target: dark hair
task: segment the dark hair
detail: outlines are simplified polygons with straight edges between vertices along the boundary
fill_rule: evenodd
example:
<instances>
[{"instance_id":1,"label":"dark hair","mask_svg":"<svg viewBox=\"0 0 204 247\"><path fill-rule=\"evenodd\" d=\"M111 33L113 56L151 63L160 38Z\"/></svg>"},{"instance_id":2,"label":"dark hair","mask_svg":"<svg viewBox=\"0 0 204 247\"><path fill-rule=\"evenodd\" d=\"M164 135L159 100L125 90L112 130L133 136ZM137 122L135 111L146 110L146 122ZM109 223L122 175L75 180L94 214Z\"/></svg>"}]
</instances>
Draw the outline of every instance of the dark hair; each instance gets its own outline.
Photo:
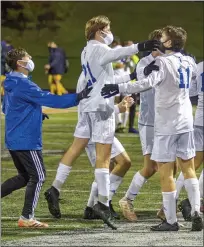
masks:
<instances>
[{"instance_id":1,"label":"dark hair","mask_svg":"<svg viewBox=\"0 0 204 247\"><path fill-rule=\"evenodd\" d=\"M13 49L8 52L6 58L6 62L9 67L13 70L17 69L17 61L20 60L27 55L29 55L25 49L21 48L15 48L17 49Z\"/></svg>"},{"instance_id":2,"label":"dark hair","mask_svg":"<svg viewBox=\"0 0 204 247\"><path fill-rule=\"evenodd\" d=\"M167 25L169 26L164 27L162 31L167 35L172 42L172 49L176 51L179 51L184 48L187 38L187 33L184 29L180 27L173 26Z\"/></svg>"}]
</instances>

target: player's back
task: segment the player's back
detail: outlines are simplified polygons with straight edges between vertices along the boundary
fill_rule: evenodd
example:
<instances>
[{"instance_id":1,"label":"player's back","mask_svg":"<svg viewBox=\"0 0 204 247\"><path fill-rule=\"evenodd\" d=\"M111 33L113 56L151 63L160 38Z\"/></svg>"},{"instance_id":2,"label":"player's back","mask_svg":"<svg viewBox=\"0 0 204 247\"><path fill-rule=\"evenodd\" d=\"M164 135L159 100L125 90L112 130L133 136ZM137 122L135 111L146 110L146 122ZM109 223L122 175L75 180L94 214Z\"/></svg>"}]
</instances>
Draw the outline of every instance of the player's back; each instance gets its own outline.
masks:
<instances>
[{"instance_id":1,"label":"player's back","mask_svg":"<svg viewBox=\"0 0 204 247\"><path fill-rule=\"evenodd\" d=\"M154 100L155 96L155 92L154 88L153 88L141 93L140 94L140 112L138 122L139 124L153 126L154 124L155 111ZM141 79L145 78L144 72L144 68L148 65L153 61L154 61L154 58L151 54L147 56L142 58L138 63L136 68L137 76L138 80L143 80Z\"/></svg>"},{"instance_id":2,"label":"player's back","mask_svg":"<svg viewBox=\"0 0 204 247\"><path fill-rule=\"evenodd\" d=\"M104 99L101 95L101 90L105 83L106 84L115 83L114 78L114 74L111 62L105 65L101 65L100 60L103 57L104 51L107 51L107 45L101 43L95 40L90 40L81 55L81 61L83 70L85 75L85 79L89 87L93 87L93 88L88 99L84 99L80 104L80 109L84 112L103 111L107 111L114 112L114 99L112 98L108 99Z\"/></svg>"},{"instance_id":3,"label":"player's back","mask_svg":"<svg viewBox=\"0 0 204 247\"><path fill-rule=\"evenodd\" d=\"M189 97L189 89L192 77L196 72L196 65L192 58L188 56L184 56L180 53L172 53L174 54L165 55L156 58L156 63L160 63L163 69L163 79L160 83L155 86L155 132L164 135L170 135L188 132L193 130L193 123L192 106Z\"/></svg>"}]
</instances>

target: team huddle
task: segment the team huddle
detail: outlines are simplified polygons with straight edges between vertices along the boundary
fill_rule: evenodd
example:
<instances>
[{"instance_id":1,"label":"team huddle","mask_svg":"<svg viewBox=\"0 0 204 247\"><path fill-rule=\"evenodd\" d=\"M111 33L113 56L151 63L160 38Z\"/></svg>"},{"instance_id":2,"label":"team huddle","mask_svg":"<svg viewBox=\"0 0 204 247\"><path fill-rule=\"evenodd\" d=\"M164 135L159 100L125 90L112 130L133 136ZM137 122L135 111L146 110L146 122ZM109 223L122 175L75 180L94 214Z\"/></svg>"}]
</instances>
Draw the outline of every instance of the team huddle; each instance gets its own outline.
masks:
<instances>
[{"instance_id":1,"label":"team huddle","mask_svg":"<svg viewBox=\"0 0 204 247\"><path fill-rule=\"evenodd\" d=\"M158 171L160 175L160 179L163 199L161 210L156 214L162 220L161 224L150 227L152 231L179 231L179 225L177 219L177 203L181 189L184 185L189 197L178 205L186 221L192 221L192 231L200 231L204 228L200 210L203 196L203 170L198 181L195 170L199 168L203 161L203 97L204 85L203 62L196 64L193 58L183 52L187 38L187 32L180 27L170 26L155 30L149 35L149 40L128 46L115 49L109 47L113 40L113 35L110 30L110 20L104 16L97 16L88 21L85 28L85 36L88 42L81 55L82 71L78 80L76 94L72 95L55 96L44 92L27 78L31 57L25 52L13 62L13 53L8 54L8 65L13 66L11 74L5 81L5 89L4 110L7 122L12 120L12 90L8 83L22 81L30 86L21 87L22 93L18 91L18 103L24 105L33 102L38 119L42 118L41 105L58 108L67 108L78 104L78 122L75 130L73 143L61 159L55 179L45 195L50 213L57 218L61 217L59 202L60 191L71 171L73 163L85 149L92 166L95 168L95 177L84 213L84 218L92 220L101 218L110 228L117 230L115 220L120 218L119 214L113 208L112 199L123 180L131 165L131 160L124 148L115 136L115 115L126 111L134 102L130 96L126 96L119 105L114 105L114 96L123 93L129 94L140 93L140 113L138 123L144 163L143 168L135 174L125 195L119 202L124 217L130 221L137 221L133 203L137 195L147 180ZM26 186L26 196L23 211L18 223L19 227L48 227L48 225L34 219L34 212L45 176L45 172L40 145L37 139L26 145L27 139L21 136L22 146L12 140L12 134L13 128L6 128L6 143L19 174L17 179L6 181L2 185L3 197L15 190ZM144 51L150 54L140 60L134 72L123 75L114 75L112 64L113 62ZM194 121L190 96L198 95L198 104ZM181 172L175 183L175 176L179 165ZM26 168L25 159L29 164L29 169ZM17 124L15 131L19 133ZM29 130L30 137L33 130Z\"/></svg>"}]
</instances>

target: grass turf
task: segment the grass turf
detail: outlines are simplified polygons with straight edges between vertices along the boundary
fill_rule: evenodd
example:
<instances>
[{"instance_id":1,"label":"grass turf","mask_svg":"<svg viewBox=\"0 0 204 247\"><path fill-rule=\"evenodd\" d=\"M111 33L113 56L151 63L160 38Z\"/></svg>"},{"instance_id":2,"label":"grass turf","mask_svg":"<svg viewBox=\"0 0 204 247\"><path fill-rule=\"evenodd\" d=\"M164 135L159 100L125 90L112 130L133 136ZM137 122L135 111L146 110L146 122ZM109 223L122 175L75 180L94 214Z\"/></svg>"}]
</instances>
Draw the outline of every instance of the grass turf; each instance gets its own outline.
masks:
<instances>
[{"instance_id":1,"label":"grass turf","mask_svg":"<svg viewBox=\"0 0 204 247\"><path fill-rule=\"evenodd\" d=\"M99 227L103 227L103 222L99 220L95 221L87 221L82 219L84 209L88 198L90 187L94 177L92 168L85 153L77 160L69 177L62 189L61 196L62 200L61 205L62 218L59 220L53 219L48 210L46 202L43 195L46 189L50 187L55 176L59 161L63 152L71 143L73 139L73 134L77 118L77 112L68 112L56 114L50 114L50 119L45 121L43 125L43 148L45 152L49 150L53 155L44 155L44 161L47 171L47 178L41 192L39 202L35 214L36 218L49 223L49 229L19 229L17 226L18 217L20 216L24 201L24 189L19 190L1 200L1 214L2 218L1 223L1 228L2 240L8 240L19 239L27 237L42 235L51 235L68 230L72 230L89 229ZM119 199L122 198L130 183L135 172L141 168L143 163L143 157L141 151L140 139L135 135L125 133L118 135L118 139L122 142L132 161L132 166L126 175L123 183L120 187L117 194L113 197L113 204L116 210L120 212L118 204ZM159 179L158 173L154 175L143 188L141 194L137 196L134 204L140 220L141 219L155 216L156 210L161 206L161 199ZM2 159L2 165L1 178L2 182L11 177L17 174L11 158L6 157ZM2 117L2 133L4 133L4 117ZM180 198L184 198L184 193L182 193ZM2 134L2 144L4 138Z\"/></svg>"}]
</instances>

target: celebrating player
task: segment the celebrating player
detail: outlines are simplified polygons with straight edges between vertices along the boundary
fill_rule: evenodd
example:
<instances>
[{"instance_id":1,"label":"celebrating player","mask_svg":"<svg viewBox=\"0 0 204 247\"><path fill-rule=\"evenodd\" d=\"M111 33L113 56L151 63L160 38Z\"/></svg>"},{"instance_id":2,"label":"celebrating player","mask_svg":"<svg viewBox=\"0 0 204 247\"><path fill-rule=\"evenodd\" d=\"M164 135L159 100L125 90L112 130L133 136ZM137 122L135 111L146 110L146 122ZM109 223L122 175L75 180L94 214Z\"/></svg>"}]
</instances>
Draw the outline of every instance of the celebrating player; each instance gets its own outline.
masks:
<instances>
[{"instance_id":1,"label":"celebrating player","mask_svg":"<svg viewBox=\"0 0 204 247\"><path fill-rule=\"evenodd\" d=\"M196 156L194 160L195 164L195 169L197 170L203 162L204 160L204 142L203 138L204 138L203 112L204 108L203 109L204 89L204 71L203 73L204 62L200 62L197 66L197 76L192 85L190 89L190 96L194 96L198 95L198 103L195 115L194 126L195 147L196 151ZM184 199L179 205L179 208L181 211L185 220L191 220L191 205L188 199ZM177 193L176 198L178 201L179 195L181 190L184 185L184 177L182 173L183 172L181 172L176 182L176 187ZM202 169L201 174L199 180L200 193L201 201L201 210L203 213L203 171Z\"/></svg>"},{"instance_id":2,"label":"celebrating player","mask_svg":"<svg viewBox=\"0 0 204 247\"><path fill-rule=\"evenodd\" d=\"M110 20L105 16L97 16L89 20L86 24L85 31L85 35L88 42L81 55L81 62L86 82L89 87L93 86L93 93L90 94L90 98L80 105L81 114L74 134L75 138L73 144L65 154L61 160L53 186L59 191L66 178L69 174L73 163L87 145L90 139L96 143L96 159L95 180L98 186L98 203L93 208L96 213L102 218L104 222L114 229L116 229L116 227L112 221L109 206L109 187L110 183L109 170L111 151L111 147L113 142L115 130L114 99L105 99L101 96L100 92L104 84L126 82L132 79L129 75L115 77L113 71L112 62L134 54L144 50L152 50L159 47L160 42L156 41L148 41L140 43L127 47L123 47L116 49L112 49L107 46L113 42L113 35L110 29Z\"/></svg>"},{"instance_id":3,"label":"celebrating player","mask_svg":"<svg viewBox=\"0 0 204 247\"><path fill-rule=\"evenodd\" d=\"M196 74L196 63L188 56L182 55L179 51L184 48L187 37L187 33L181 28L177 28L173 26L166 26L162 31L162 35L161 40L162 44L161 49L166 55L157 57L155 64L159 66L159 71L154 71L146 78L136 83L129 83L117 85L113 84L105 85L102 90L102 94L105 98L121 92L133 93L141 92L153 87L155 88L155 121L154 126L155 130L153 147L151 159L157 162L160 175L162 189L164 212L167 219L160 224L150 228L154 231L179 231L176 214L176 189L173 177L174 163L177 158L185 179L184 184L187 191L192 210L191 209L192 223L192 231L202 231L202 219L200 216L200 196L199 185L194 166L195 149L193 131L193 123L192 106L189 97L189 89L192 79Z\"/></svg>"}]
</instances>

